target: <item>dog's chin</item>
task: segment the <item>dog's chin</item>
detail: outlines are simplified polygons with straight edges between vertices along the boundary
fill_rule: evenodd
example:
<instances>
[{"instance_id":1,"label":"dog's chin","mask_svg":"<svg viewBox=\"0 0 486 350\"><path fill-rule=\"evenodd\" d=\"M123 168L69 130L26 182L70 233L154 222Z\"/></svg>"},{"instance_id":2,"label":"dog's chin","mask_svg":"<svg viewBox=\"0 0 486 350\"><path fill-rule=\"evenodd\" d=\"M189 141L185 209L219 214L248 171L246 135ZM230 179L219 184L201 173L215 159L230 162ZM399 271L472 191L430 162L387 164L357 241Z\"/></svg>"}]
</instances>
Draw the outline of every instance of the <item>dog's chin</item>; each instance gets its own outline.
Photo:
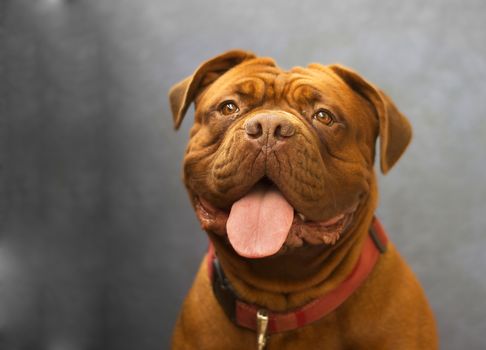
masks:
<instances>
[{"instance_id":1,"label":"dog's chin","mask_svg":"<svg viewBox=\"0 0 486 350\"><path fill-rule=\"evenodd\" d=\"M193 200L197 216L203 229L220 237L228 244L234 248L239 255L250 258L262 258L271 255L283 254L303 246L310 245L321 245L331 247L335 245L349 230L352 227L364 197L360 196L361 199L353 203L349 203L343 211L338 214L320 221L313 221L306 219L305 215L294 210L290 226L286 235L283 240L281 245L277 244L275 250L270 254L260 254L256 253L248 254L239 250L228 238L228 234L227 227L231 212L232 206L225 208L218 208L203 197L198 195L193 195Z\"/></svg>"}]
</instances>

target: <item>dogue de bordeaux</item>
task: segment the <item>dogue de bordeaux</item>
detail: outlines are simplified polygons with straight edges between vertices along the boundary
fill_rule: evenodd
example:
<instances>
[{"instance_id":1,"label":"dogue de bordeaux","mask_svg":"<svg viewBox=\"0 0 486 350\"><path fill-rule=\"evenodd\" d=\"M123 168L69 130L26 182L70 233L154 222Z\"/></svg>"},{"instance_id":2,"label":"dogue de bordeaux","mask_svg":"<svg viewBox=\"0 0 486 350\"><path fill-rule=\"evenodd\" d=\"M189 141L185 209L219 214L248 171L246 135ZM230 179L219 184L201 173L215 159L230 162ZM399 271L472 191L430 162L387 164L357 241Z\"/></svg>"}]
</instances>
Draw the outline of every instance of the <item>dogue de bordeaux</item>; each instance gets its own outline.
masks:
<instances>
[{"instance_id":1,"label":"dogue de bordeaux","mask_svg":"<svg viewBox=\"0 0 486 350\"><path fill-rule=\"evenodd\" d=\"M241 50L231 50L202 63L192 75L173 86L169 94L175 129L179 127L191 103L195 104L195 117L183 164L183 179L197 216L210 241L210 248L201 265L176 324L172 341L172 349L364 349L368 350L391 349L437 349L438 345L435 321L426 297L415 276L389 240L375 213L377 206L377 180L374 172L375 146L378 136L381 172L386 173L400 158L411 139L411 126L387 95L354 71L339 64L329 65L314 64L282 71L272 59Z\"/></svg>"}]
</instances>

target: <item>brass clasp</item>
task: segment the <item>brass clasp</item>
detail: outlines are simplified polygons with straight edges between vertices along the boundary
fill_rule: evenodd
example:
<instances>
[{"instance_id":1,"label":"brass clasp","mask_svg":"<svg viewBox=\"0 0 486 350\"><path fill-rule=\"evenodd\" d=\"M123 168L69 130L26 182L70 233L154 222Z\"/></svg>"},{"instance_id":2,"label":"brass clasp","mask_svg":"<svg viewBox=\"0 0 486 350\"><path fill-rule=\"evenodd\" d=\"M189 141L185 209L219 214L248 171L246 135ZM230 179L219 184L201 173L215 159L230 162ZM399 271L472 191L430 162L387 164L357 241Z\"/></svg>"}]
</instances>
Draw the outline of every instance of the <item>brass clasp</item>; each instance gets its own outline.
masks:
<instances>
[{"instance_id":1,"label":"brass clasp","mask_svg":"<svg viewBox=\"0 0 486 350\"><path fill-rule=\"evenodd\" d=\"M267 340L268 317L268 315L267 310L261 309L257 311L257 316L256 314L257 320L257 340L258 350L264 350Z\"/></svg>"}]
</instances>

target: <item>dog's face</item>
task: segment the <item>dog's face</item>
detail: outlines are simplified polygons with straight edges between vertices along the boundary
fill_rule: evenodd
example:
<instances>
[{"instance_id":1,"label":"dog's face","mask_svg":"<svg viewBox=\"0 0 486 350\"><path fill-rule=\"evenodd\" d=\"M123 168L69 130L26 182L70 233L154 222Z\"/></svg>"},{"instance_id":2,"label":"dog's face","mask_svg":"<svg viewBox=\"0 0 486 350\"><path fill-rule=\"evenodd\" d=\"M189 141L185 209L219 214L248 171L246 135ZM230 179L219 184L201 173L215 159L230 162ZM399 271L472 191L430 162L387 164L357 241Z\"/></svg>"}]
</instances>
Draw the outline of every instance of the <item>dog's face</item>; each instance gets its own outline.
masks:
<instances>
[{"instance_id":1,"label":"dog's face","mask_svg":"<svg viewBox=\"0 0 486 350\"><path fill-rule=\"evenodd\" d=\"M257 58L243 51L231 51L205 63L191 76L171 89L171 103L177 128L190 102L195 101L195 121L184 161L184 180L199 219L204 229L219 236L228 237L231 245L242 257L257 258L269 256L290 247L298 247L304 244L334 245L370 207L370 192L374 187L374 175L373 168L376 137L381 136L381 166L385 172L396 162L409 142L411 132L409 124L385 95L352 71L340 66L311 65L306 68L297 67L287 71L280 70L270 58Z\"/></svg>"}]
</instances>

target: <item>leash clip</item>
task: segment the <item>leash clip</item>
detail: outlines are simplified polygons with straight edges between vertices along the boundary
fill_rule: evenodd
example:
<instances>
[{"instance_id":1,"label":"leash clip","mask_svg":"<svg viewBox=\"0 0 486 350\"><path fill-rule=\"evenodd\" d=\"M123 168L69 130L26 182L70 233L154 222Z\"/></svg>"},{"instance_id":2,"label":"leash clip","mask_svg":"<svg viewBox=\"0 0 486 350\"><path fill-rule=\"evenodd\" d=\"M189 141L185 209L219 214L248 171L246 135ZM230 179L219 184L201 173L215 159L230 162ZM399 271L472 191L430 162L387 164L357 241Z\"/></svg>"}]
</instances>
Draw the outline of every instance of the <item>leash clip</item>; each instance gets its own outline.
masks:
<instances>
[{"instance_id":1,"label":"leash clip","mask_svg":"<svg viewBox=\"0 0 486 350\"><path fill-rule=\"evenodd\" d=\"M268 317L268 315L267 310L261 309L257 311L256 319L257 317L257 340L258 350L264 350L267 340Z\"/></svg>"}]
</instances>

